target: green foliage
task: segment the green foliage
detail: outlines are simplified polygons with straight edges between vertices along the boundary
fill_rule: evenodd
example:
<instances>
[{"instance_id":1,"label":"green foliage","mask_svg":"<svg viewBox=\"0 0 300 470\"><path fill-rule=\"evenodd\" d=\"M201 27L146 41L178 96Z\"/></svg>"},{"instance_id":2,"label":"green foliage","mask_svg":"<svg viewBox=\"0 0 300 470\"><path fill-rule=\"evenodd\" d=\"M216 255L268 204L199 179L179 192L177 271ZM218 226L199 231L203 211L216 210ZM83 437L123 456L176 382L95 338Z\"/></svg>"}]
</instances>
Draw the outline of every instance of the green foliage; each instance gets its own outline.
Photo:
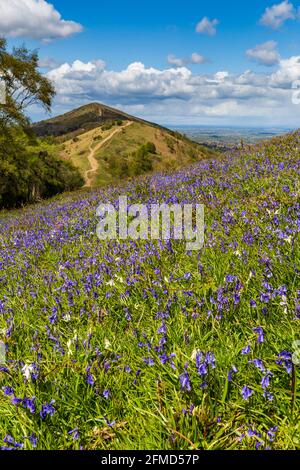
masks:
<instances>
[{"instance_id":1,"label":"green foliage","mask_svg":"<svg viewBox=\"0 0 300 470\"><path fill-rule=\"evenodd\" d=\"M8 142L3 135L0 139L0 207L9 208L36 201L42 198L47 198L59 193L76 189L82 186L84 182L78 171L69 163L61 160L55 156L56 147L44 142L34 141L36 142L28 141L28 137L18 129L11 130L11 138Z\"/></svg>"},{"instance_id":2,"label":"green foliage","mask_svg":"<svg viewBox=\"0 0 300 470\"><path fill-rule=\"evenodd\" d=\"M6 87L6 103L0 106L0 207L13 207L35 201L44 197L49 197L66 190L71 190L81 186L83 181L78 171L69 164L61 161L55 157L54 146L49 137L42 142L37 141L29 127L29 120L25 113L28 106L35 104L40 104L49 111L54 94L54 90L50 82L38 72L38 56L36 52L30 52L24 47L13 49L12 53L7 52L5 39L0 39L0 68Z\"/></svg>"},{"instance_id":3,"label":"green foliage","mask_svg":"<svg viewBox=\"0 0 300 470\"><path fill-rule=\"evenodd\" d=\"M37 449L131 450L142 449L191 450L300 449L300 367L292 366L293 340L299 340L300 303L299 160L300 136L296 134L244 152L232 153L187 167L162 180L161 175L143 176L106 189L75 193L4 215L0 225L0 338L7 346L7 362L0 372L0 440L9 435L27 449L34 448L27 436L36 435ZM99 240L96 235L96 209L100 201L109 201L117 207L119 194L126 194L131 204L176 201L205 204L205 244L200 252L186 252L185 242L152 240ZM40 413L43 405L53 403L54 412L42 419ZM243 398L244 386L250 387L252 394L248 400ZM264 332L264 339L259 339L257 328ZM34 400L34 407L28 408L28 399Z\"/></svg>"},{"instance_id":4,"label":"green foliage","mask_svg":"<svg viewBox=\"0 0 300 470\"><path fill-rule=\"evenodd\" d=\"M147 143L143 145L141 145L134 155L134 159L135 175L139 175L143 173L149 172L153 170L153 162L152 160L153 154L157 153L156 152L156 148L154 144L150 142Z\"/></svg>"},{"instance_id":5,"label":"green foliage","mask_svg":"<svg viewBox=\"0 0 300 470\"><path fill-rule=\"evenodd\" d=\"M114 123L112 120L107 120L101 127L102 130L105 131L109 130L113 127Z\"/></svg>"},{"instance_id":6,"label":"green foliage","mask_svg":"<svg viewBox=\"0 0 300 470\"><path fill-rule=\"evenodd\" d=\"M0 41L0 63L1 77L5 84L6 88L6 101L5 105L0 105L0 129L2 134L6 133L9 126L16 124L20 125L24 129L28 128L29 124L29 120L25 114L27 107L36 104L40 104L49 112L55 92L53 86L49 80L39 73L38 66L38 55L36 51L31 52L23 46L19 48L14 48L12 53L7 52L6 41L3 37Z\"/></svg>"}]
</instances>

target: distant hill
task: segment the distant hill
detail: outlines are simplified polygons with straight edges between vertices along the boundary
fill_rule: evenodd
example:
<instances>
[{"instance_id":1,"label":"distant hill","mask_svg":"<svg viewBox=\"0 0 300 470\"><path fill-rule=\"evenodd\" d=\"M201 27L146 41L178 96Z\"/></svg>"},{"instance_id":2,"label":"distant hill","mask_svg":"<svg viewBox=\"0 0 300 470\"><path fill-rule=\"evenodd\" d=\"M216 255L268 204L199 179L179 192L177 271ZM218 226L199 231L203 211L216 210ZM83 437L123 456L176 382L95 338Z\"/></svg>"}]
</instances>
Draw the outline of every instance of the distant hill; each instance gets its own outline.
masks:
<instances>
[{"instance_id":1,"label":"distant hill","mask_svg":"<svg viewBox=\"0 0 300 470\"><path fill-rule=\"evenodd\" d=\"M38 137L53 136L57 137L64 136L71 136L79 135L102 125L105 123L113 121L131 121L147 123L146 121L127 114L121 111L99 103L91 103L78 108L59 116L33 124L33 130ZM148 123L158 127L160 126L150 123Z\"/></svg>"},{"instance_id":2,"label":"distant hill","mask_svg":"<svg viewBox=\"0 0 300 470\"><path fill-rule=\"evenodd\" d=\"M92 103L51 119L34 124L33 129L39 137L46 137L53 136L59 145L59 153L62 159L73 163L80 171L88 187L112 183L118 180L154 171L166 171L173 170L193 162L215 155L216 153L192 141L183 135L160 126L129 115L120 111L98 103Z\"/></svg>"}]
</instances>

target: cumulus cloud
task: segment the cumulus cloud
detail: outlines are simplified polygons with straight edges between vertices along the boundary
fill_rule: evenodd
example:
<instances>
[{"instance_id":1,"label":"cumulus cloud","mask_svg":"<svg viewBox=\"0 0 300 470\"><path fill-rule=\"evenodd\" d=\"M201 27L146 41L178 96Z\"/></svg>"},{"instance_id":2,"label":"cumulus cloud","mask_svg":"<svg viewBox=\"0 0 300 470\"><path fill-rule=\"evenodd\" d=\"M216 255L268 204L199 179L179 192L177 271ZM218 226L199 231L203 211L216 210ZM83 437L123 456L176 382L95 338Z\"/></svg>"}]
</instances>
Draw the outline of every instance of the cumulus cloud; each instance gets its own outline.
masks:
<instances>
[{"instance_id":1,"label":"cumulus cloud","mask_svg":"<svg viewBox=\"0 0 300 470\"><path fill-rule=\"evenodd\" d=\"M300 79L300 56L294 56L287 59L281 59L279 69L271 75L271 86L280 88L289 89L293 86L293 82L295 82Z\"/></svg>"},{"instance_id":2,"label":"cumulus cloud","mask_svg":"<svg viewBox=\"0 0 300 470\"><path fill-rule=\"evenodd\" d=\"M39 61L39 67L42 68L50 70L58 67L62 64L54 59L47 57L44 58L40 58Z\"/></svg>"},{"instance_id":3,"label":"cumulus cloud","mask_svg":"<svg viewBox=\"0 0 300 470\"><path fill-rule=\"evenodd\" d=\"M284 24L287 20L296 18L296 12L293 4L288 1L290 0L285 0L281 3L275 4L271 7L266 8L265 12L261 18L260 23L263 25L268 26L274 29L277 29Z\"/></svg>"},{"instance_id":4,"label":"cumulus cloud","mask_svg":"<svg viewBox=\"0 0 300 470\"><path fill-rule=\"evenodd\" d=\"M216 19L210 20L206 17L205 17L197 24L196 28L196 32L201 34L205 34L211 36L215 35L217 31L216 27L219 23L219 20Z\"/></svg>"},{"instance_id":5,"label":"cumulus cloud","mask_svg":"<svg viewBox=\"0 0 300 470\"><path fill-rule=\"evenodd\" d=\"M73 21L68 21L63 19L58 11L49 3L45 0L0 0L0 30L3 35L10 37L23 37L40 40L47 42L57 39L67 37L75 33L81 32L83 29L82 25Z\"/></svg>"},{"instance_id":6,"label":"cumulus cloud","mask_svg":"<svg viewBox=\"0 0 300 470\"><path fill-rule=\"evenodd\" d=\"M67 63L47 72L46 76L54 82L57 92L55 112L62 112L92 101L99 101L153 121L175 123L207 123L212 119L239 124L241 119L258 125L260 118L263 125L269 120L273 125L278 118L278 124L282 124L284 118L287 122L300 120L300 106L296 107L292 103L292 82L300 78L300 55L286 59L280 59L277 70L272 73L258 73L248 70L240 74L235 74L222 70L215 73L194 73L186 66L173 66L163 69L147 67L142 62L134 62L121 71L110 70L102 60L86 62L78 60L72 63Z\"/></svg>"},{"instance_id":7,"label":"cumulus cloud","mask_svg":"<svg viewBox=\"0 0 300 470\"><path fill-rule=\"evenodd\" d=\"M254 61L258 62L259 64L269 66L273 66L279 63L280 59L280 55L277 49L277 42L273 41L268 41L264 43L259 45L258 45L253 48L247 50L246 53L247 57Z\"/></svg>"},{"instance_id":8,"label":"cumulus cloud","mask_svg":"<svg viewBox=\"0 0 300 470\"><path fill-rule=\"evenodd\" d=\"M168 55L168 56L167 60L170 65L174 65L178 67L181 67L190 64L202 64L210 61L202 55L199 54L195 52L188 58L178 58L174 55L172 54Z\"/></svg>"}]
</instances>

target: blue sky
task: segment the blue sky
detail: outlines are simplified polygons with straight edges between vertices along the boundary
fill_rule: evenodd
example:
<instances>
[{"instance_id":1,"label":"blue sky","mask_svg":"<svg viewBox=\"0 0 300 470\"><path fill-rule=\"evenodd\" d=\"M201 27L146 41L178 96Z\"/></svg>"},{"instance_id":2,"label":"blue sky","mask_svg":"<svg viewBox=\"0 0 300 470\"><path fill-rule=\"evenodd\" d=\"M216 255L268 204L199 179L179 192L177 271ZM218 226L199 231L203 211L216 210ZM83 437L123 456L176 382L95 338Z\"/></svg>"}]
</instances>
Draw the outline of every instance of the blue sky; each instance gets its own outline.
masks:
<instances>
[{"instance_id":1,"label":"blue sky","mask_svg":"<svg viewBox=\"0 0 300 470\"><path fill-rule=\"evenodd\" d=\"M171 124L246 125L282 125L297 127L300 122L300 106L292 103L292 86L300 76L300 1L256 0L239 2L235 0L219 1L170 0L145 2L137 1L105 1L87 0L83 3L69 0L0 0L0 33L8 37L10 47L24 42L31 48L39 48L42 70L55 84L58 92L53 111L54 115L90 101L101 101L149 119ZM32 109L33 119L42 117L38 109Z\"/></svg>"}]
</instances>

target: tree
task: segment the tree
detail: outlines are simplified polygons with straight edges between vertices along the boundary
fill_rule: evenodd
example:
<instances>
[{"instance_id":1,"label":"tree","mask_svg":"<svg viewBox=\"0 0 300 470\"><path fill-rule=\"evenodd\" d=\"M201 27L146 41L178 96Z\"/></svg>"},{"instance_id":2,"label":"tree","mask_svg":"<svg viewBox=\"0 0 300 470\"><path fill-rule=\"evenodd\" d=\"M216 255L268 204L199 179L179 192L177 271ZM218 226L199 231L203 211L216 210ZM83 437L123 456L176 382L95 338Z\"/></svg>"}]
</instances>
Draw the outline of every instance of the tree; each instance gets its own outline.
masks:
<instances>
[{"instance_id":1,"label":"tree","mask_svg":"<svg viewBox=\"0 0 300 470\"><path fill-rule=\"evenodd\" d=\"M81 176L75 168L57 158L55 154L55 145L41 142L36 139L30 127L30 120L26 113L29 107L35 104L41 105L46 111L50 111L55 91L51 82L38 71L38 55L36 51L31 52L24 47L14 48L10 54L7 50L7 44L5 39L0 39L0 78L5 83L6 100L4 104L0 104L0 207L12 207L36 200L42 197L48 197L63 191L80 187L83 183Z\"/></svg>"},{"instance_id":2,"label":"tree","mask_svg":"<svg viewBox=\"0 0 300 470\"><path fill-rule=\"evenodd\" d=\"M27 130L30 122L26 114L27 108L35 104L39 104L43 106L46 111L50 111L52 102L55 92L53 85L46 77L42 76L38 69L38 55L36 51L30 51L24 46L13 49L12 53L8 53L6 40L2 38L0 41L0 68L1 78L4 82L6 90L6 103L0 106L0 124L2 132L6 132L12 124L16 124Z\"/></svg>"}]
</instances>

